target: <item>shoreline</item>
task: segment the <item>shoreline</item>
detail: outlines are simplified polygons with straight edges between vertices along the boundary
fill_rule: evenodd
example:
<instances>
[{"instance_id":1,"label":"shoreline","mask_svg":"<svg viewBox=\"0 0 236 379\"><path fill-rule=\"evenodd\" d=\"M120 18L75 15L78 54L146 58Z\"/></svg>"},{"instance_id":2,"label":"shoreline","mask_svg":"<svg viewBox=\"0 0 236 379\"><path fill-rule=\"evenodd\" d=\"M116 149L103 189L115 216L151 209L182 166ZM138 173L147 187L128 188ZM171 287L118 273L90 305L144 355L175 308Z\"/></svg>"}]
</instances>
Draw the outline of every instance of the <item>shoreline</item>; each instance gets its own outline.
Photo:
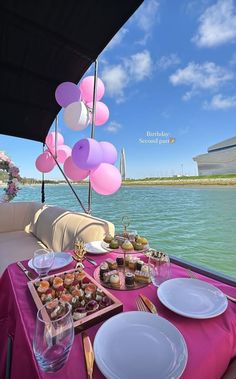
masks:
<instances>
[{"instance_id":1,"label":"shoreline","mask_svg":"<svg viewBox=\"0 0 236 379\"><path fill-rule=\"evenodd\" d=\"M208 187L214 186L225 187L225 186L236 187L236 177L234 178L204 178L200 179L196 178L193 179L189 178L183 179L185 178L175 179L166 179L134 180L126 180L122 182L122 187L143 186L163 186L167 187L171 186L180 187L178 186L188 187L192 187L196 186L201 187L207 186ZM19 183L19 187L37 186L41 186L41 183L27 183L23 184ZM45 183L46 186L63 185L67 185L67 182L62 182L58 183ZM71 182L72 185L85 187L88 186L88 182L75 183ZM5 183L1 183L0 188L5 188L7 184Z\"/></svg>"}]
</instances>

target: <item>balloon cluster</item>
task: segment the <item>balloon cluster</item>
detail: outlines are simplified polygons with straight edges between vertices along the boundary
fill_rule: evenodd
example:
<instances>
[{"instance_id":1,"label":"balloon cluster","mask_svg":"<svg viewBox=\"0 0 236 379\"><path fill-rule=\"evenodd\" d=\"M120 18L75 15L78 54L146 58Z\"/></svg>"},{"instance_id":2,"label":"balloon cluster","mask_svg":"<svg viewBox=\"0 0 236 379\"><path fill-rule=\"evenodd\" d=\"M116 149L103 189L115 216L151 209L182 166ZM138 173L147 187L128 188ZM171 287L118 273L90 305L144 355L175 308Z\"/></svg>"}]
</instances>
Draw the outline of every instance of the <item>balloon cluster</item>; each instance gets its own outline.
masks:
<instances>
[{"instance_id":1,"label":"balloon cluster","mask_svg":"<svg viewBox=\"0 0 236 379\"><path fill-rule=\"evenodd\" d=\"M92 120L93 97L94 81L94 76L89 76L84 78L81 82L79 87L73 83L69 82L64 82L60 84L57 88L55 92L55 97L58 104L64 108L64 121L67 126L72 129L76 131L82 130L86 128ZM107 106L103 102L99 101L103 96L105 92L105 88L102 80L98 78L97 80L96 103L96 108L95 125L97 126L102 125L108 121L109 115L109 110Z\"/></svg>"},{"instance_id":2,"label":"balloon cluster","mask_svg":"<svg viewBox=\"0 0 236 379\"><path fill-rule=\"evenodd\" d=\"M57 162L64 164L64 171L67 177L74 181L79 181L84 179L89 176L92 189L96 192L103 195L109 195L116 192L121 187L121 176L119 171L114 165L117 159L117 151L114 145L104 141L100 142L90 138L82 139L75 143L72 149L68 146L64 144L64 137L59 133L57 133L57 151L55 151L55 132L50 132L46 138L46 144L50 150L47 150L36 159L36 168L40 171L46 173L51 171L54 167L56 163L51 154L57 153ZM55 96L58 104L65 108L64 113L64 120L67 126L72 129L77 131L85 129L91 121L93 104L94 76L88 76L82 80L79 87L73 83L69 82L60 83L55 92ZM103 102L99 101L104 94L105 90L103 82L98 77L97 81L95 126L102 125L109 119L109 112L108 108Z\"/></svg>"},{"instance_id":3,"label":"balloon cluster","mask_svg":"<svg viewBox=\"0 0 236 379\"><path fill-rule=\"evenodd\" d=\"M99 142L94 139L89 138L85 139L82 139L75 143L72 149L72 157L67 159L64 165L64 171L69 178L73 179L75 173L79 170L79 174L84 178L89 175L92 188L94 191L102 195L109 195L116 192L121 187L121 175L118 169L113 165L117 159L117 151L114 145L106 141Z\"/></svg>"},{"instance_id":4,"label":"balloon cluster","mask_svg":"<svg viewBox=\"0 0 236 379\"><path fill-rule=\"evenodd\" d=\"M68 145L64 145L64 137L59 133L57 133L57 152L55 147L56 143L56 136L55 132L52 132L47 135L45 142L46 144L50 150L45 150L44 153L40 154L36 160L36 164L35 162L36 167L40 172L47 173L49 172L55 167L56 163L52 155L57 155L57 159L58 163L62 163L63 164L68 157L71 156L71 149Z\"/></svg>"}]
</instances>

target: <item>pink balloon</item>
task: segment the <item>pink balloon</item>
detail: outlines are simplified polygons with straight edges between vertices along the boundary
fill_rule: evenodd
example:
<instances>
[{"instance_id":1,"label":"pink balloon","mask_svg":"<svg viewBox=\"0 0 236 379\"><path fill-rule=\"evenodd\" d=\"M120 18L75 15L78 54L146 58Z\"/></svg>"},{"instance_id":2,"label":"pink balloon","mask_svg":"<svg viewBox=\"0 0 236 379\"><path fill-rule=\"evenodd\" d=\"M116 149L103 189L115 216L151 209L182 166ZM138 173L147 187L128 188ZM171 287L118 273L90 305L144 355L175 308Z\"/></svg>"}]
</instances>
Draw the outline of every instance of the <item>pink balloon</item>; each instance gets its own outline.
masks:
<instances>
[{"instance_id":1,"label":"pink balloon","mask_svg":"<svg viewBox=\"0 0 236 379\"><path fill-rule=\"evenodd\" d=\"M103 157L103 154L102 149L99 142L98 142L94 139L88 138L86 139L82 139L77 142L72 149L72 158L75 164L80 168L84 170L88 170L96 168L102 161Z\"/></svg>"},{"instance_id":2,"label":"pink balloon","mask_svg":"<svg viewBox=\"0 0 236 379\"><path fill-rule=\"evenodd\" d=\"M81 169L73 162L72 157L68 157L65 162L64 165L64 171L67 177L72 180L75 181L79 181L84 179L89 175L89 171L87 170L83 170Z\"/></svg>"},{"instance_id":3,"label":"pink balloon","mask_svg":"<svg viewBox=\"0 0 236 379\"><path fill-rule=\"evenodd\" d=\"M39 171L43 173L47 173L51 171L54 167L56 163L55 162L53 158L50 153L45 151L44 153L40 154L36 160L35 164L37 169Z\"/></svg>"},{"instance_id":4,"label":"pink balloon","mask_svg":"<svg viewBox=\"0 0 236 379\"><path fill-rule=\"evenodd\" d=\"M45 142L47 146L51 149L55 146L56 134L55 132L50 132L47 136ZM58 133L57 134L57 145L60 146L58 145L63 145L64 143L64 138L62 134Z\"/></svg>"},{"instance_id":5,"label":"pink balloon","mask_svg":"<svg viewBox=\"0 0 236 379\"><path fill-rule=\"evenodd\" d=\"M102 162L104 163L108 163L113 164L116 162L118 154L117 155L117 151L114 145L109 142L103 141L99 143L102 148L103 154L103 158Z\"/></svg>"},{"instance_id":6,"label":"pink balloon","mask_svg":"<svg viewBox=\"0 0 236 379\"><path fill-rule=\"evenodd\" d=\"M114 166L110 164L106 163L101 163L98 168L94 170L90 173L90 179L91 185L94 191L102 195L110 195L116 192L120 188L122 180L121 175L118 169Z\"/></svg>"},{"instance_id":7,"label":"pink balloon","mask_svg":"<svg viewBox=\"0 0 236 379\"><path fill-rule=\"evenodd\" d=\"M109 117L109 110L107 106L102 102L98 101L96 104L96 108L95 125L97 126L102 125L108 121ZM88 105L87 106L92 109L93 108L93 104L94 103L90 102L86 104ZM91 123L92 121L92 114L91 117Z\"/></svg>"},{"instance_id":8,"label":"pink balloon","mask_svg":"<svg viewBox=\"0 0 236 379\"><path fill-rule=\"evenodd\" d=\"M90 76L86 77L82 80L79 88L80 88L82 99L86 102L94 101L93 100L93 96L94 82L94 76ZM97 80L97 84L96 99L97 101L101 99L103 96L105 91L105 87L101 79L99 77Z\"/></svg>"},{"instance_id":9,"label":"pink balloon","mask_svg":"<svg viewBox=\"0 0 236 379\"><path fill-rule=\"evenodd\" d=\"M81 101L79 102L75 102L67 106L64 112L64 120L67 126L72 129L78 131L76 130L81 130L85 129L88 125L90 121L90 115L88 110L85 104Z\"/></svg>"},{"instance_id":10,"label":"pink balloon","mask_svg":"<svg viewBox=\"0 0 236 379\"><path fill-rule=\"evenodd\" d=\"M62 107L66 107L70 104L74 102L80 101L81 97L81 93L79 87L75 84L71 82L63 82L56 88L55 95L56 100L58 104Z\"/></svg>"},{"instance_id":11,"label":"pink balloon","mask_svg":"<svg viewBox=\"0 0 236 379\"><path fill-rule=\"evenodd\" d=\"M64 163L66 159L70 156L71 156L72 149L69 146L65 145L59 145L57 149L57 159L58 163ZM55 147L54 147L51 149L50 150L55 157ZM47 150L46 150L47 152L49 151Z\"/></svg>"}]
</instances>

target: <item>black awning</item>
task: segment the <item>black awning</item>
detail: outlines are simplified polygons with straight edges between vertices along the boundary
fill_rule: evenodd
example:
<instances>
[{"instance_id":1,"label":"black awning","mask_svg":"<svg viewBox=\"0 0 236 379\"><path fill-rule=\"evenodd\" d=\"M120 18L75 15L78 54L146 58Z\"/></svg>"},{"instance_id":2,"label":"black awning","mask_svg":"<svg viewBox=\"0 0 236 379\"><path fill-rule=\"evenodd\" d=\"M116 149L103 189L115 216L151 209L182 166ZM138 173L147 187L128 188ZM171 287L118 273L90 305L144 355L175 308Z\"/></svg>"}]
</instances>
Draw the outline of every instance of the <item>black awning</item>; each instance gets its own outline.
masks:
<instances>
[{"instance_id":1,"label":"black awning","mask_svg":"<svg viewBox=\"0 0 236 379\"><path fill-rule=\"evenodd\" d=\"M68 81L78 83L82 76L102 51L115 34L141 4L143 0L22 0L0 0L0 7L0 134L10 135L43 142L53 121L60 109L54 98L55 89L61 82Z\"/></svg>"}]
</instances>

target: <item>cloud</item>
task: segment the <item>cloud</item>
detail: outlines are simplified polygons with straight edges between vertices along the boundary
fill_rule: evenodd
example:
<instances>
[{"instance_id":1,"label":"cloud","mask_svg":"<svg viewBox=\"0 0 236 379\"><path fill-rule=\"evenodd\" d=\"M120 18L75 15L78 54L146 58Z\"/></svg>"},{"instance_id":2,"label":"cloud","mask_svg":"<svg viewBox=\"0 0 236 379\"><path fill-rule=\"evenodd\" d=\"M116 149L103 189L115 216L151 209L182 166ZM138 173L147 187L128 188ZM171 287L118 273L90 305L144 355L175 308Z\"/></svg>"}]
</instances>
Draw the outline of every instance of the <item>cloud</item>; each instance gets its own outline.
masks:
<instances>
[{"instance_id":1,"label":"cloud","mask_svg":"<svg viewBox=\"0 0 236 379\"><path fill-rule=\"evenodd\" d=\"M119 45L120 45L123 40L125 36L128 32L128 29L124 27L120 29L112 39L106 47L105 51L106 50L111 49Z\"/></svg>"},{"instance_id":2,"label":"cloud","mask_svg":"<svg viewBox=\"0 0 236 379\"><path fill-rule=\"evenodd\" d=\"M111 121L109 125L105 128L105 131L112 133L117 133L122 127L122 125L115 121Z\"/></svg>"},{"instance_id":3,"label":"cloud","mask_svg":"<svg viewBox=\"0 0 236 379\"><path fill-rule=\"evenodd\" d=\"M115 98L117 103L123 102L125 99L124 91L128 85L134 83L139 82L151 76L153 65L152 59L148 50L143 51L135 54L123 59L122 62L116 65L105 65L102 71L101 76L105 83L106 87L107 94L111 97Z\"/></svg>"},{"instance_id":4,"label":"cloud","mask_svg":"<svg viewBox=\"0 0 236 379\"><path fill-rule=\"evenodd\" d=\"M234 53L230 61L229 62L230 65L232 66L236 65L236 53Z\"/></svg>"},{"instance_id":5,"label":"cloud","mask_svg":"<svg viewBox=\"0 0 236 379\"><path fill-rule=\"evenodd\" d=\"M206 62L202 64L198 64L191 61L184 69L179 69L173 74L169 78L170 82L175 86L182 85L191 86L190 91L186 92L184 96L183 95L183 100L188 100L198 93L200 89L201 90L216 90L230 80L233 79L233 74L229 71L219 66L212 62Z\"/></svg>"},{"instance_id":6,"label":"cloud","mask_svg":"<svg viewBox=\"0 0 236 379\"><path fill-rule=\"evenodd\" d=\"M127 59L124 60L124 64L129 73L129 75L133 81L141 81L146 78L149 77L152 71L152 60L149 51L145 50L142 52L140 52L133 55Z\"/></svg>"},{"instance_id":7,"label":"cloud","mask_svg":"<svg viewBox=\"0 0 236 379\"><path fill-rule=\"evenodd\" d=\"M124 100L124 90L127 85L129 80L128 73L125 69L121 64L117 64L119 65L106 65L103 70L101 74L103 80L104 80L106 88L107 93L110 97L114 97L117 98L117 101L120 102Z\"/></svg>"},{"instance_id":8,"label":"cloud","mask_svg":"<svg viewBox=\"0 0 236 379\"><path fill-rule=\"evenodd\" d=\"M227 109L234 108L236 107L236 96L227 97L223 97L222 94L218 94L214 96L213 97L210 103L206 102L204 102L203 107L204 109L209 110L223 110Z\"/></svg>"},{"instance_id":9,"label":"cloud","mask_svg":"<svg viewBox=\"0 0 236 379\"><path fill-rule=\"evenodd\" d=\"M144 36L143 37L138 43L142 45L145 45L148 39L151 35L151 31L156 22L157 18L157 14L159 7L159 2L155 0L147 0L143 2L143 3L133 16L133 21L136 22L138 27L144 32Z\"/></svg>"},{"instance_id":10,"label":"cloud","mask_svg":"<svg viewBox=\"0 0 236 379\"><path fill-rule=\"evenodd\" d=\"M232 42L236 40L236 15L233 0L218 0L217 4L212 5L206 9L204 13L200 16L199 21L200 25L197 34L193 37L192 41L200 47L211 47L220 45L228 42Z\"/></svg>"},{"instance_id":11,"label":"cloud","mask_svg":"<svg viewBox=\"0 0 236 379\"><path fill-rule=\"evenodd\" d=\"M179 59L178 55L173 53L167 56L162 56L157 62L157 66L159 70L165 70L172 66L177 65L180 63L180 57Z\"/></svg>"}]
</instances>

